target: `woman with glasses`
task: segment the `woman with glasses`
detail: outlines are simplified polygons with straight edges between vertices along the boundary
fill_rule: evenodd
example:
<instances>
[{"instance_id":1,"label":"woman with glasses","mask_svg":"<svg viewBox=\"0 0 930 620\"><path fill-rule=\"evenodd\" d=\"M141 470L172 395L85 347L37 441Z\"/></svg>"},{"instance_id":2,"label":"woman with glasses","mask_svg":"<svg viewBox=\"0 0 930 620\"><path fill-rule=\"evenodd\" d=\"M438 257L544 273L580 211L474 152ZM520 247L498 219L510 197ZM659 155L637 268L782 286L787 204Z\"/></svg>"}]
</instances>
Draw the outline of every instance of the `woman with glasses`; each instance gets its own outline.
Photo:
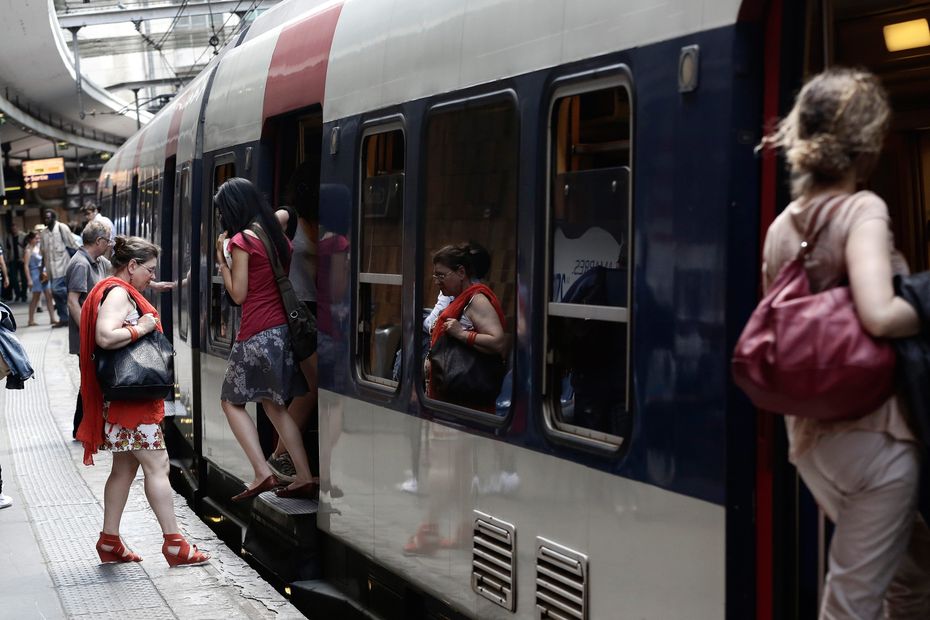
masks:
<instances>
[{"instance_id":1,"label":"woman with glasses","mask_svg":"<svg viewBox=\"0 0 930 620\"><path fill-rule=\"evenodd\" d=\"M93 455L101 448L112 452L111 471L105 486L103 528L96 546L101 563L142 561L140 557L126 548L119 535L121 518L133 481L140 464L145 476L145 494L163 532L162 553L170 566L200 564L210 558L188 543L179 531L174 510L174 497L169 480L169 461L160 423L164 416L164 400L105 401L97 377L93 354L97 347L108 350L119 349L162 329L157 311L142 294L154 278L159 252L158 247L141 238L117 236L111 261L114 275L98 282L88 294L81 307L80 344L81 395L83 402L83 417L76 438L84 444L84 464L93 465ZM102 248L108 244L108 230L96 240Z\"/></svg>"},{"instance_id":2,"label":"woman with glasses","mask_svg":"<svg viewBox=\"0 0 930 620\"><path fill-rule=\"evenodd\" d=\"M300 430L288 413L286 402L307 392L306 383L291 347L291 339L283 304L269 256L255 228L266 235L278 260L286 273L291 259L291 247L267 201L251 182L242 178L231 178L222 185L214 198L224 231L216 240L216 261L227 292L232 300L242 307L241 322L230 355L221 393L221 405L232 431L253 467L254 478L244 491L232 497L232 501L242 501L282 485L270 468L262 451L257 430L245 407L248 402L260 403L291 456L296 472L296 479L288 486L277 490L278 497L313 497L318 490L318 481L311 474ZM223 246L228 236L232 266L226 262Z\"/></svg>"},{"instance_id":3,"label":"woman with glasses","mask_svg":"<svg viewBox=\"0 0 930 620\"><path fill-rule=\"evenodd\" d=\"M437 302L438 307L443 301L442 296L449 298L447 306L441 309L433 321L428 318L430 335L430 349L444 335L459 341L481 353L498 355L502 358L506 355L509 339L503 328L504 316L499 300L490 288L481 282L489 267L490 259L482 247L465 244L444 246L433 255L433 279L439 287L441 296ZM433 382L427 382L427 394L433 398L443 398ZM495 402L467 404L476 408L493 411ZM430 373L428 362L426 373Z\"/></svg>"}]
</instances>

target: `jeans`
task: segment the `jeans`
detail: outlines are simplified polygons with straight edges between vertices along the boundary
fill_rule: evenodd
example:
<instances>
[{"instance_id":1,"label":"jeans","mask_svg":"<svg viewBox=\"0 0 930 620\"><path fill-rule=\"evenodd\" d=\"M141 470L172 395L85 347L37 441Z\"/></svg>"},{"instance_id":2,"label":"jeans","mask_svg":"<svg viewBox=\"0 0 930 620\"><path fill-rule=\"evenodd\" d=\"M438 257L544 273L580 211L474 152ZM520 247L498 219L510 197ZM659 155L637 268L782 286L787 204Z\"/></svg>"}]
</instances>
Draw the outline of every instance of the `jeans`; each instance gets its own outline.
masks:
<instances>
[{"instance_id":1,"label":"jeans","mask_svg":"<svg viewBox=\"0 0 930 620\"><path fill-rule=\"evenodd\" d=\"M66 277L62 276L50 280L55 309L57 313L59 322L67 323L69 320L69 313L67 305L67 298L68 292L67 288Z\"/></svg>"}]
</instances>

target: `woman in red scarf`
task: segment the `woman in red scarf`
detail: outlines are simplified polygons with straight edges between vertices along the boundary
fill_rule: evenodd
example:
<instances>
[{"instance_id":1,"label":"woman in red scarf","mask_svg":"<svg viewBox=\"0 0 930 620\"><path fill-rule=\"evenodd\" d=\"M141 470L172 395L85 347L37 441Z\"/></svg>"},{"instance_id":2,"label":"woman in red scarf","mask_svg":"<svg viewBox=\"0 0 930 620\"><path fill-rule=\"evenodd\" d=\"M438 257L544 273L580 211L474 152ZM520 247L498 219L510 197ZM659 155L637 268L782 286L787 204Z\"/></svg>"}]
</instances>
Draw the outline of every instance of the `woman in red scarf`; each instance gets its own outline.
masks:
<instances>
[{"instance_id":1,"label":"woman in red scarf","mask_svg":"<svg viewBox=\"0 0 930 620\"><path fill-rule=\"evenodd\" d=\"M503 328L504 317L499 300L490 288L479 281L474 263L472 246L468 244L446 245L433 255L433 280L439 285L442 295L453 298L431 327L430 346L434 346L440 337L445 334L460 341L482 353L506 356L509 339ZM438 394L427 383L427 395L437 399ZM494 403L488 405L493 412ZM429 363L426 372L429 373Z\"/></svg>"},{"instance_id":2,"label":"woman in red scarf","mask_svg":"<svg viewBox=\"0 0 930 620\"><path fill-rule=\"evenodd\" d=\"M93 355L97 347L110 350L121 348L156 330L162 330L157 311L141 294L155 277L159 248L140 237L116 237L112 260L114 275L99 282L89 293L82 307L80 326L81 394L85 413L76 437L84 444L84 463L90 466L99 447L112 452L112 467L104 491L104 525L96 547L101 562L139 562L141 558L127 549L119 537L119 525L132 483L140 464L145 475L145 493L165 536L162 551L170 566L204 563L210 558L187 542L179 532L174 512L173 495L168 477L169 463L160 424L164 416L164 400L142 401L105 401L97 379Z\"/></svg>"},{"instance_id":3,"label":"woman in red scarf","mask_svg":"<svg viewBox=\"0 0 930 620\"><path fill-rule=\"evenodd\" d=\"M433 255L433 279L438 285L443 296L453 298L430 327L430 348L434 347L443 334L456 339L482 353L506 357L509 347L509 337L504 330L504 317L499 300L490 288L480 282L479 277L487 272L489 260L485 249L466 244L444 246ZM429 500L426 519L403 546L405 555L430 555L440 548L458 547L464 540L463 534L467 529L467 524L454 528L453 535L440 539L438 526L440 514L453 503L452 490L470 482L462 477L470 477L466 463L469 454L467 443L457 440L458 435L439 426L432 426L430 432L427 484ZM427 357L424 368L427 378L427 396L437 399L442 396L429 379L431 364ZM495 411L495 397L485 403L456 403L490 412Z\"/></svg>"}]
</instances>

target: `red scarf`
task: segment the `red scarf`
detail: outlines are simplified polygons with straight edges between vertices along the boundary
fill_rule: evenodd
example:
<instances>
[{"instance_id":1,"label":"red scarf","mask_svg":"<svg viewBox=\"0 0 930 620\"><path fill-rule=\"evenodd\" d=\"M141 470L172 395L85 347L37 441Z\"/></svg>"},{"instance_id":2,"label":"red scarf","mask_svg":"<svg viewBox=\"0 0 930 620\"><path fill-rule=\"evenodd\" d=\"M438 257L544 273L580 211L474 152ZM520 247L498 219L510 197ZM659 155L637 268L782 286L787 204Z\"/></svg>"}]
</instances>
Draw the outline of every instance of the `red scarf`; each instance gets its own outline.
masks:
<instances>
[{"instance_id":1,"label":"red scarf","mask_svg":"<svg viewBox=\"0 0 930 620\"><path fill-rule=\"evenodd\" d=\"M431 333L430 347L434 347L440 336L446 331L445 320L450 319L460 320L466 307L475 295L482 294L489 300L497 314L502 327L505 323L504 315L499 300L490 288L483 284L478 283L470 286L452 300L448 306L440 313L433 326ZM428 396L435 397L430 387Z\"/></svg>"},{"instance_id":2,"label":"red scarf","mask_svg":"<svg viewBox=\"0 0 930 620\"><path fill-rule=\"evenodd\" d=\"M94 465L93 456L103 441L104 434L103 403L103 395L97 379L95 363L93 357L96 346L96 325L99 309L106 291L115 285L125 289L137 306L140 316L151 313L157 318L159 313L144 296L126 281L116 277L108 277L95 285L86 298L82 306L80 329L80 355L81 395L83 403L83 418L75 437L84 444L84 465ZM124 426L134 426L131 419L124 419ZM156 330L162 331L161 323L156 321ZM142 407L151 409L141 402Z\"/></svg>"}]
</instances>

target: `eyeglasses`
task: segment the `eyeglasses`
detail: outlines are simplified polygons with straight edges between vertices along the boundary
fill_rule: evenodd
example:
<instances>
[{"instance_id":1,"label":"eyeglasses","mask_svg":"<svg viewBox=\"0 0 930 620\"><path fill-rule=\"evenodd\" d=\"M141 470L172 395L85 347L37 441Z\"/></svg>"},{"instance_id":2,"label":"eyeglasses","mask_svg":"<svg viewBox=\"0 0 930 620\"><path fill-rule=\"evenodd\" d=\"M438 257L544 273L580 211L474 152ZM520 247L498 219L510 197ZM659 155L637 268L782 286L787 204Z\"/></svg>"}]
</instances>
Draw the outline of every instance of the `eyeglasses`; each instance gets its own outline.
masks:
<instances>
[{"instance_id":1,"label":"eyeglasses","mask_svg":"<svg viewBox=\"0 0 930 620\"><path fill-rule=\"evenodd\" d=\"M455 272L450 271L450 272L443 273L435 272L432 274L432 278L435 282L440 283L444 281L446 277L450 275Z\"/></svg>"},{"instance_id":2,"label":"eyeglasses","mask_svg":"<svg viewBox=\"0 0 930 620\"><path fill-rule=\"evenodd\" d=\"M158 267L150 267L137 261L136 260L137 265L138 265L146 269L150 274L150 275L155 276L157 268Z\"/></svg>"}]
</instances>

